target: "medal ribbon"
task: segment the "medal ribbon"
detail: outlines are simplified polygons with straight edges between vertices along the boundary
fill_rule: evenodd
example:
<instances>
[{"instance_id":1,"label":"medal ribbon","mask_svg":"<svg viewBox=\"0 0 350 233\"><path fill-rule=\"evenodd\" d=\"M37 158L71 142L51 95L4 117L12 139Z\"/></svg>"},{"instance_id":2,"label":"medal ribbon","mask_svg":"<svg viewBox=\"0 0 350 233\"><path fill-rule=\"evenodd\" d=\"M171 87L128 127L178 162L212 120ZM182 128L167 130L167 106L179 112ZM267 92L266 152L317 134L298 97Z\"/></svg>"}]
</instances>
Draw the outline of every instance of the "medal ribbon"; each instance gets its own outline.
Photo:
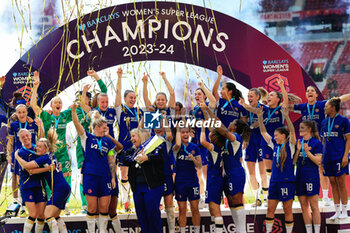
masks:
<instances>
[{"instance_id":1,"label":"medal ribbon","mask_svg":"<svg viewBox=\"0 0 350 233\"><path fill-rule=\"evenodd\" d=\"M281 146L277 146L276 159L277 164L279 164L279 153L280 151L283 147L285 143L284 142Z\"/></svg>"},{"instance_id":2,"label":"medal ribbon","mask_svg":"<svg viewBox=\"0 0 350 233\"><path fill-rule=\"evenodd\" d=\"M228 101L225 101L227 102L223 105L222 109L225 109L230 102L234 100L234 98L232 98Z\"/></svg>"},{"instance_id":3,"label":"medal ribbon","mask_svg":"<svg viewBox=\"0 0 350 233\"><path fill-rule=\"evenodd\" d=\"M60 120L60 116L59 115L58 120L55 116L55 130L57 130L59 121Z\"/></svg>"},{"instance_id":4,"label":"medal ribbon","mask_svg":"<svg viewBox=\"0 0 350 233\"><path fill-rule=\"evenodd\" d=\"M22 127L22 123L20 122L19 121L20 127L20 129L26 129L27 125L28 122L26 120L24 127Z\"/></svg>"},{"instance_id":5,"label":"medal ribbon","mask_svg":"<svg viewBox=\"0 0 350 233\"><path fill-rule=\"evenodd\" d=\"M25 148L27 147L22 146L22 147L24 150L29 152L35 155L36 155L36 152L30 149ZM34 148L35 150L36 147L32 142L32 148Z\"/></svg>"},{"instance_id":6,"label":"medal ribbon","mask_svg":"<svg viewBox=\"0 0 350 233\"><path fill-rule=\"evenodd\" d=\"M104 118L107 111L104 112L106 113L102 113L101 109L99 107L97 108L100 114L101 114Z\"/></svg>"},{"instance_id":7,"label":"medal ribbon","mask_svg":"<svg viewBox=\"0 0 350 233\"><path fill-rule=\"evenodd\" d=\"M311 121L313 120L314 112L316 104L317 103L315 103L312 108L312 111L310 115L310 106L311 105L307 104L307 107L309 118Z\"/></svg>"},{"instance_id":8,"label":"medal ribbon","mask_svg":"<svg viewBox=\"0 0 350 233\"><path fill-rule=\"evenodd\" d=\"M95 135L97 143L99 147L99 149L101 153L101 156L103 152L102 147L102 136L101 139L98 139Z\"/></svg>"},{"instance_id":9,"label":"medal ribbon","mask_svg":"<svg viewBox=\"0 0 350 233\"><path fill-rule=\"evenodd\" d=\"M134 114L132 111L126 104L124 106L132 115L136 117L137 122L139 122L138 117L138 115L136 110L134 107Z\"/></svg>"},{"instance_id":10,"label":"medal ribbon","mask_svg":"<svg viewBox=\"0 0 350 233\"><path fill-rule=\"evenodd\" d=\"M332 120L332 123L330 123L331 119L330 121L331 118L328 119L328 129L327 138L329 138L331 133L331 131L333 127L335 119L338 115L338 113L337 113Z\"/></svg>"},{"instance_id":11,"label":"medal ribbon","mask_svg":"<svg viewBox=\"0 0 350 233\"><path fill-rule=\"evenodd\" d=\"M268 111L268 117L265 123L265 126L267 124L275 112L279 109L280 109L280 106L276 107L272 112L271 114L270 112L270 108Z\"/></svg>"}]
</instances>

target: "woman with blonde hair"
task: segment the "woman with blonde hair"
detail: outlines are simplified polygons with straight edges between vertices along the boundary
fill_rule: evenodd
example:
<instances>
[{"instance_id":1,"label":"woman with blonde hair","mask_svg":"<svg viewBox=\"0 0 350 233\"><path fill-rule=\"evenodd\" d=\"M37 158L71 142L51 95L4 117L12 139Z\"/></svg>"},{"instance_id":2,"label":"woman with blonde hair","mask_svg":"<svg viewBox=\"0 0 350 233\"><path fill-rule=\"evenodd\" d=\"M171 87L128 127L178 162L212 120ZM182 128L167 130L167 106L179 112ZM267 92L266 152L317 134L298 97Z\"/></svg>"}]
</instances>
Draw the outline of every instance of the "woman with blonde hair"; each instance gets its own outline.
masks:
<instances>
[{"instance_id":1,"label":"woman with blonde hair","mask_svg":"<svg viewBox=\"0 0 350 233\"><path fill-rule=\"evenodd\" d=\"M108 210L111 197L111 191L116 187L115 172L115 163L114 152L119 150L111 138L106 136L108 132L107 120L97 112L93 112L91 119L92 134L85 130L79 121L76 110L78 106L75 102L71 107L72 111L72 119L78 135L80 136L82 145L84 152L84 161L82 169L83 179L83 191L86 197L87 203L87 223L89 232L91 233L95 232L95 216L98 209L99 213L99 230L104 233L107 231L108 215Z\"/></svg>"},{"instance_id":2,"label":"woman with blonde hair","mask_svg":"<svg viewBox=\"0 0 350 233\"><path fill-rule=\"evenodd\" d=\"M120 158L124 165L129 166L128 173L129 182L133 193L133 195L137 217L141 228L142 233L158 233L162 232L162 223L160 211L159 209L160 201L164 191L164 181L163 154L165 153L162 146L159 146L151 152L146 155L144 152L144 148L152 139L147 131L141 128L134 128L130 133L133 147L128 150L123 152Z\"/></svg>"},{"instance_id":3,"label":"woman with blonde hair","mask_svg":"<svg viewBox=\"0 0 350 233\"><path fill-rule=\"evenodd\" d=\"M65 180L63 175L59 168L58 162L54 154L57 141L57 136L56 132L52 129L50 129L47 136L49 138L42 138L37 141L36 153L39 157L32 161L28 162L26 161L16 154L16 158L21 166L32 174L43 173L45 179L52 193L46 205L44 215L52 233L65 232L67 233L67 229L63 221L60 217L61 210L64 210L66 203L71 191L69 184ZM47 168L51 170L47 171Z\"/></svg>"}]
</instances>

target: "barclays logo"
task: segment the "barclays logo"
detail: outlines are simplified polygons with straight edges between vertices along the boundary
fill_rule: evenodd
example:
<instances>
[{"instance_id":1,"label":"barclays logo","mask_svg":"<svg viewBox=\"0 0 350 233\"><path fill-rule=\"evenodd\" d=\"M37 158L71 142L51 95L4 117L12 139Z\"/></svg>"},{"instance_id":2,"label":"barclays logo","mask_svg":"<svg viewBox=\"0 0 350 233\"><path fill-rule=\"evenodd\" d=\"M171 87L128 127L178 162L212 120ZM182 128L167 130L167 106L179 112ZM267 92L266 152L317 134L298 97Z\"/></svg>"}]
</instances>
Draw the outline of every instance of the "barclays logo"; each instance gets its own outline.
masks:
<instances>
[{"instance_id":1,"label":"barclays logo","mask_svg":"<svg viewBox=\"0 0 350 233\"><path fill-rule=\"evenodd\" d=\"M289 63L288 59L283 59L285 60L264 60L262 61L263 65L267 65L268 63L268 65L273 64L287 64Z\"/></svg>"},{"instance_id":2,"label":"barclays logo","mask_svg":"<svg viewBox=\"0 0 350 233\"><path fill-rule=\"evenodd\" d=\"M15 73L14 71L13 76L16 77L17 75L16 71Z\"/></svg>"},{"instance_id":3,"label":"barclays logo","mask_svg":"<svg viewBox=\"0 0 350 233\"><path fill-rule=\"evenodd\" d=\"M78 26L79 28L79 30L84 31L86 27L85 23L83 24L82 24Z\"/></svg>"}]
</instances>

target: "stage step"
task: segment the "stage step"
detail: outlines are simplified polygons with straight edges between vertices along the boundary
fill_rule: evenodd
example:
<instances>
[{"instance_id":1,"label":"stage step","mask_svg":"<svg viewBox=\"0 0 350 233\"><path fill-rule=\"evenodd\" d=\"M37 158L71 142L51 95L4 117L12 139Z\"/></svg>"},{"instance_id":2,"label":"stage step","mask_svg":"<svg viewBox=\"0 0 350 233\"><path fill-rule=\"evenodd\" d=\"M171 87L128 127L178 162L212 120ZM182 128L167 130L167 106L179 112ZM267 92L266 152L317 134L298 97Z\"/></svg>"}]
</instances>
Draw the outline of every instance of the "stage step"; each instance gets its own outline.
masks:
<instances>
[{"instance_id":1,"label":"stage step","mask_svg":"<svg viewBox=\"0 0 350 233\"><path fill-rule=\"evenodd\" d=\"M344 229L346 230L338 230L338 232L336 233L350 233L350 230L348 229Z\"/></svg>"},{"instance_id":2,"label":"stage step","mask_svg":"<svg viewBox=\"0 0 350 233\"><path fill-rule=\"evenodd\" d=\"M326 224L327 232L331 232L346 233L350 233L350 217L349 217L345 219L341 219L331 220L327 218L326 220Z\"/></svg>"}]
</instances>

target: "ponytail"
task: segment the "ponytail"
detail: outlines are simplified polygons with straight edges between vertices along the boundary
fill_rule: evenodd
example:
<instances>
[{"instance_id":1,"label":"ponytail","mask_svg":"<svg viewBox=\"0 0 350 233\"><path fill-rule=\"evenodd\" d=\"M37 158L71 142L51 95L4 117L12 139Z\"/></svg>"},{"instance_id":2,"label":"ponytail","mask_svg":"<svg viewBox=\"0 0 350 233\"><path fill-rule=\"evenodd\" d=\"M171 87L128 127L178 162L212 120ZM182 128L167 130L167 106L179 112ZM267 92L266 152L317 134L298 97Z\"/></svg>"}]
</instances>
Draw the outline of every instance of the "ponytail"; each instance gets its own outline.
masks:
<instances>
[{"instance_id":1,"label":"ponytail","mask_svg":"<svg viewBox=\"0 0 350 233\"><path fill-rule=\"evenodd\" d=\"M225 83L226 87L228 91L232 91L232 98L236 100L237 101L241 100L239 99L243 97L242 96L241 90L240 92L236 87L235 84L231 83Z\"/></svg>"},{"instance_id":2,"label":"ponytail","mask_svg":"<svg viewBox=\"0 0 350 233\"><path fill-rule=\"evenodd\" d=\"M41 138L37 141L39 142L43 142L45 146L49 151L51 153L53 153L58 149L57 144L61 143L58 140L58 136L54 128L50 128L47 134L47 138Z\"/></svg>"},{"instance_id":3,"label":"ponytail","mask_svg":"<svg viewBox=\"0 0 350 233\"><path fill-rule=\"evenodd\" d=\"M281 170L283 173L284 165L284 164L286 160L287 156L286 147L286 142L281 149L280 152L281 157L280 155ZM283 134L285 135L287 140L285 141L289 141L289 132L287 128L285 127L280 127L275 130L275 131L280 132L278 133Z\"/></svg>"},{"instance_id":4,"label":"ponytail","mask_svg":"<svg viewBox=\"0 0 350 233\"><path fill-rule=\"evenodd\" d=\"M91 117L91 122L90 127L92 131L96 126L102 126L102 124L107 123L106 119L103 117L101 115L98 111L93 111Z\"/></svg>"},{"instance_id":5,"label":"ponytail","mask_svg":"<svg viewBox=\"0 0 350 233\"><path fill-rule=\"evenodd\" d=\"M316 139L321 140L317 127L317 123L314 121L309 120L305 120L300 123L304 124L307 127L311 129L311 136Z\"/></svg>"},{"instance_id":6,"label":"ponytail","mask_svg":"<svg viewBox=\"0 0 350 233\"><path fill-rule=\"evenodd\" d=\"M288 100L289 104L298 104L302 102L302 99L296 95L294 94L288 93Z\"/></svg>"},{"instance_id":7,"label":"ponytail","mask_svg":"<svg viewBox=\"0 0 350 233\"><path fill-rule=\"evenodd\" d=\"M331 98L329 101L328 99L328 104L329 104L334 107L335 107L336 112L338 113L340 109L340 107L341 99L338 97L335 97Z\"/></svg>"},{"instance_id":8,"label":"ponytail","mask_svg":"<svg viewBox=\"0 0 350 233\"><path fill-rule=\"evenodd\" d=\"M260 94L260 98L262 101L266 100L268 95L268 92L265 88L261 87L256 88L259 90Z\"/></svg>"},{"instance_id":9,"label":"ponytail","mask_svg":"<svg viewBox=\"0 0 350 233\"><path fill-rule=\"evenodd\" d=\"M242 120L241 119L237 119L235 122L236 128L236 133L240 135L241 136L243 141L248 145L250 137L250 134L251 130L247 123L246 123Z\"/></svg>"}]
</instances>

